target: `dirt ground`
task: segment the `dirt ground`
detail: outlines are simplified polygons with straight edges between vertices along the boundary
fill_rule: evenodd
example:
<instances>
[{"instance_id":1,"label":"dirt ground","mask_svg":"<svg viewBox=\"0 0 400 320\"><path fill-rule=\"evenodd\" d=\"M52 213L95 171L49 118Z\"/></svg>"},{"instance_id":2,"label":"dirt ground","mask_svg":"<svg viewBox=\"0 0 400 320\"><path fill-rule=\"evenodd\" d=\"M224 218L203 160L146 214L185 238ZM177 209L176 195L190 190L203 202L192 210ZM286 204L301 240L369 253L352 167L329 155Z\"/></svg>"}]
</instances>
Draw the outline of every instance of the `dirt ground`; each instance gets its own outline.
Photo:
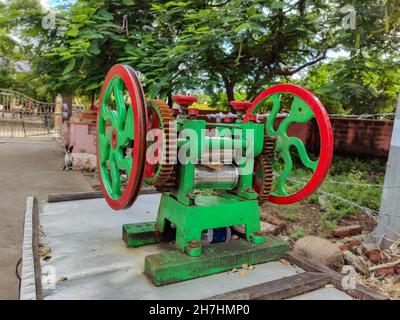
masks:
<instances>
[{"instance_id":1,"label":"dirt ground","mask_svg":"<svg viewBox=\"0 0 400 320\"><path fill-rule=\"evenodd\" d=\"M16 140L0 139L0 180L1 184L0 191L0 299L18 299L18 281L15 274L16 265L21 255L21 248L25 202L28 196L37 196L39 200L46 200L48 194L91 191L91 186L82 174L77 171L64 172L60 170L60 165L63 158L63 153L57 147L55 140Z\"/></svg>"},{"instance_id":2,"label":"dirt ground","mask_svg":"<svg viewBox=\"0 0 400 320\"><path fill-rule=\"evenodd\" d=\"M305 203L298 204L295 211L297 215L291 216L288 214L282 214L282 206L273 204L268 202L263 204L261 210L266 214L272 215L284 221L287 225L287 229L284 234L289 235L294 230L300 227L304 229L304 235L313 235L328 239L332 239L331 232L322 228L320 222L322 212L319 206ZM344 218L340 221L339 226L342 226L358 224L362 227L364 233L369 233L373 231L376 225L375 221L363 213L360 212ZM292 243L297 239L290 239Z\"/></svg>"}]
</instances>

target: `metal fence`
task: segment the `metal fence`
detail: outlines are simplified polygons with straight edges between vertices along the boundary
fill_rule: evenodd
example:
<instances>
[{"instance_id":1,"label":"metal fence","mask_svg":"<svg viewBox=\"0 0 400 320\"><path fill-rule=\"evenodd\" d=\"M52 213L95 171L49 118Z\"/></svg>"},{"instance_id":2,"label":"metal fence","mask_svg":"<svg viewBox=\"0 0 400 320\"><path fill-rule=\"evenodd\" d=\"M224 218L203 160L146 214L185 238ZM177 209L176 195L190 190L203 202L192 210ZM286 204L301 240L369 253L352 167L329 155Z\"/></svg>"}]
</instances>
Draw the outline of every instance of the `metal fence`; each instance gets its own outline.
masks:
<instances>
[{"instance_id":1,"label":"metal fence","mask_svg":"<svg viewBox=\"0 0 400 320\"><path fill-rule=\"evenodd\" d=\"M53 131L54 123L54 104L41 102L15 91L7 89L0 89L0 137L18 138L40 136L52 136L57 133Z\"/></svg>"}]
</instances>

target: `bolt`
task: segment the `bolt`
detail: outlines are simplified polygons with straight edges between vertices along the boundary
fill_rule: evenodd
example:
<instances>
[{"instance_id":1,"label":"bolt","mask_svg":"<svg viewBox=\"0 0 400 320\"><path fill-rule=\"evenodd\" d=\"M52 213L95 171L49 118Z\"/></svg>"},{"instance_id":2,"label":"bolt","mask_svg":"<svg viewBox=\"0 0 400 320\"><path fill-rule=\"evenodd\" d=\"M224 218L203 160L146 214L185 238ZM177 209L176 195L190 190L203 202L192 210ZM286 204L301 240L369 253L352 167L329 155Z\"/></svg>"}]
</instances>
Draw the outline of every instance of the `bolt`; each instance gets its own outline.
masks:
<instances>
[{"instance_id":1,"label":"bolt","mask_svg":"<svg viewBox=\"0 0 400 320\"><path fill-rule=\"evenodd\" d=\"M200 244L199 243L197 240L192 240L188 243L188 247L191 248L195 248L199 247Z\"/></svg>"}]
</instances>

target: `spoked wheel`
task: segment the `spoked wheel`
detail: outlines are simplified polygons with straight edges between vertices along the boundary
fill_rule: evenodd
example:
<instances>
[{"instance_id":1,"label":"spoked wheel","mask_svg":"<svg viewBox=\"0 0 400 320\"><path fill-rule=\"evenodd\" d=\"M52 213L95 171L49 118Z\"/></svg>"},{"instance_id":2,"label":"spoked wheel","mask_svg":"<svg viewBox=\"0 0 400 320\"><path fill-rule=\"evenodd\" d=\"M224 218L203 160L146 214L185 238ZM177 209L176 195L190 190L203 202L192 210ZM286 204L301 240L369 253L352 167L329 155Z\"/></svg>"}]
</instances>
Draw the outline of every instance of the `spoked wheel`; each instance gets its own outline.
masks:
<instances>
[{"instance_id":1,"label":"spoked wheel","mask_svg":"<svg viewBox=\"0 0 400 320\"><path fill-rule=\"evenodd\" d=\"M289 84L284 84L271 87L265 90L253 101L252 105L246 113L245 123L250 114L255 114L264 103L272 103L272 109L266 121L266 134L276 139L274 154L277 160L283 160L283 169L275 179L274 188L267 200L277 204L291 204L302 200L313 193L320 185L328 172L331 163L333 151L333 135L331 126L327 112L319 100L309 91L303 88ZM312 120L314 117L319 127L320 145L319 159L311 160L304 144L300 139L296 137L288 136L287 130L291 123L305 123ZM289 193L286 186L293 168L293 160L290 150L293 146L296 150L303 167L310 169L313 173L310 179L303 188L293 193ZM285 102L290 104L290 110L288 116L282 121L277 129L274 128L274 123L277 116Z\"/></svg>"},{"instance_id":2,"label":"spoked wheel","mask_svg":"<svg viewBox=\"0 0 400 320\"><path fill-rule=\"evenodd\" d=\"M136 72L131 67L123 65L114 65L107 74L101 93L97 121L97 165L104 197L112 209L118 210L130 207L136 199L141 187L143 178L145 161L146 141L146 104L142 87Z\"/></svg>"}]
</instances>

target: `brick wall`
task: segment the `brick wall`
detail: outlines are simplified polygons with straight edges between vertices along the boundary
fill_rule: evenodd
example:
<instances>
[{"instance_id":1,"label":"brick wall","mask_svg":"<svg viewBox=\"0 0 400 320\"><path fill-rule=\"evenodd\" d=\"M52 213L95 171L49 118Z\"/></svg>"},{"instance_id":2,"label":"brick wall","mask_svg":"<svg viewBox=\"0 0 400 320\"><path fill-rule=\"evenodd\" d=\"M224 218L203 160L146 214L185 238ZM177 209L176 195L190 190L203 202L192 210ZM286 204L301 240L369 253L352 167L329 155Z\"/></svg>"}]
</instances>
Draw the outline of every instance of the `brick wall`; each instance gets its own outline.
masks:
<instances>
[{"instance_id":1,"label":"brick wall","mask_svg":"<svg viewBox=\"0 0 400 320\"><path fill-rule=\"evenodd\" d=\"M362 119L338 118L331 118L331 122L333 129L335 141L335 154L352 155L375 158L385 158L388 156L394 120L388 120Z\"/></svg>"},{"instance_id":2,"label":"brick wall","mask_svg":"<svg viewBox=\"0 0 400 320\"><path fill-rule=\"evenodd\" d=\"M342 117L331 117L330 119L333 130L334 138L334 153L338 155L374 158L387 158L389 150L394 120L356 119ZM299 137L306 145L309 150L315 151L319 150L319 138L318 127L315 120L304 124L292 123L288 129L288 135ZM276 128L283 119L278 118L275 124ZM207 112L202 112L203 117ZM204 117L205 120L209 120Z\"/></svg>"}]
</instances>

